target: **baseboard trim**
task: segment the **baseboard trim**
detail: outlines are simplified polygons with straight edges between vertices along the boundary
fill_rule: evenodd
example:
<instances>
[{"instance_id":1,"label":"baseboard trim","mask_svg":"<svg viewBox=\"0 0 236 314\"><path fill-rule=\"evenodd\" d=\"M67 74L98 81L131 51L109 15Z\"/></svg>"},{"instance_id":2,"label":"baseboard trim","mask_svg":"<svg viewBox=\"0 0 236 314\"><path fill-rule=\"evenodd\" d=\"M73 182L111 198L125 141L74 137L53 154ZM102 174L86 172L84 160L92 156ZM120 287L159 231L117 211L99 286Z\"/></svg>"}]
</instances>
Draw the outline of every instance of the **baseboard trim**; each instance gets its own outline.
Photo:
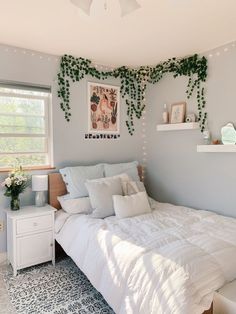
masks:
<instances>
[{"instance_id":1,"label":"baseboard trim","mask_svg":"<svg viewBox=\"0 0 236 314\"><path fill-rule=\"evenodd\" d=\"M4 263L5 261L6 263L7 257L7 252L0 252L0 264Z\"/></svg>"}]
</instances>

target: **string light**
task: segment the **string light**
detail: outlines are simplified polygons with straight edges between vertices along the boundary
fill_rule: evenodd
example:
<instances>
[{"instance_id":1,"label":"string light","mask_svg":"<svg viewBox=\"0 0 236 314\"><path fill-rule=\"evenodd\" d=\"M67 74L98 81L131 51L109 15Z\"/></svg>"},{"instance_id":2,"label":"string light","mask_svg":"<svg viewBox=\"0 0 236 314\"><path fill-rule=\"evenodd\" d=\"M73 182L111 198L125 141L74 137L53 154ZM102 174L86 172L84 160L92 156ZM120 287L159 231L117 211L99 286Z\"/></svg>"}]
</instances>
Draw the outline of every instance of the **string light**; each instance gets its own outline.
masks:
<instances>
[{"instance_id":1,"label":"string light","mask_svg":"<svg viewBox=\"0 0 236 314\"><path fill-rule=\"evenodd\" d=\"M104 10L107 11L108 6L107 5L107 1L105 0L104 3Z\"/></svg>"},{"instance_id":2,"label":"string light","mask_svg":"<svg viewBox=\"0 0 236 314\"><path fill-rule=\"evenodd\" d=\"M213 55L220 56L220 51L228 52L230 49L231 48L235 48L236 46L236 42L234 41L224 46L220 47L218 51L209 53L207 57L211 58L215 56ZM28 54L32 56L36 56L36 53L28 51L28 53L25 49L21 49L12 47L7 47L3 49L7 52L12 51L15 53L20 52L24 54ZM95 69L100 67L101 70L111 71L115 71L113 70L117 67L108 66L104 66L96 64L94 64ZM49 62L50 61L53 59L53 58L45 56L46 55L40 55L37 53L38 54L40 59L47 58ZM59 59L60 58L56 57L55 62L59 61ZM105 7L107 6L106 1L104 1L104 5ZM144 90L145 89L145 85L141 88ZM160 74L162 74L162 71L160 71ZM143 94L145 97L145 92Z\"/></svg>"},{"instance_id":3,"label":"string light","mask_svg":"<svg viewBox=\"0 0 236 314\"><path fill-rule=\"evenodd\" d=\"M229 51L231 49L236 47L236 42L232 42L230 43L225 46L219 47L219 50L212 52L208 54L208 58L213 58L214 56L214 55L218 57L219 56L221 55L221 52L225 52L225 53Z\"/></svg>"}]
</instances>

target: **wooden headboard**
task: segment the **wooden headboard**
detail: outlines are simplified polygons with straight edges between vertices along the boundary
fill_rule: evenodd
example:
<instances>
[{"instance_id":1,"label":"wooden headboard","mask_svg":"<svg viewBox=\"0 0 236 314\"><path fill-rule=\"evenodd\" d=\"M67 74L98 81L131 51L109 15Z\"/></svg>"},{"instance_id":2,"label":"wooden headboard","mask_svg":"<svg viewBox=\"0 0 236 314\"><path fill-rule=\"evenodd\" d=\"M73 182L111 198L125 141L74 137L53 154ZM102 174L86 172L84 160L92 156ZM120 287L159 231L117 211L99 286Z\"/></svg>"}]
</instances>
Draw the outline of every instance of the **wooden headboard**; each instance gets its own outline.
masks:
<instances>
[{"instance_id":1,"label":"wooden headboard","mask_svg":"<svg viewBox=\"0 0 236 314\"><path fill-rule=\"evenodd\" d=\"M57 199L58 196L65 195L67 192L66 186L62 178L61 174L57 172L58 173L50 173L48 176L49 181L48 184L48 200L50 205L57 209L59 209L61 208L60 204ZM142 166L139 165L138 168L138 172L141 182L143 179L143 170Z\"/></svg>"},{"instance_id":2,"label":"wooden headboard","mask_svg":"<svg viewBox=\"0 0 236 314\"><path fill-rule=\"evenodd\" d=\"M61 208L60 204L57 199L58 196L65 195L67 192L66 186L64 182L60 173L50 173L48 176L48 201L50 205L57 209L59 209Z\"/></svg>"}]
</instances>

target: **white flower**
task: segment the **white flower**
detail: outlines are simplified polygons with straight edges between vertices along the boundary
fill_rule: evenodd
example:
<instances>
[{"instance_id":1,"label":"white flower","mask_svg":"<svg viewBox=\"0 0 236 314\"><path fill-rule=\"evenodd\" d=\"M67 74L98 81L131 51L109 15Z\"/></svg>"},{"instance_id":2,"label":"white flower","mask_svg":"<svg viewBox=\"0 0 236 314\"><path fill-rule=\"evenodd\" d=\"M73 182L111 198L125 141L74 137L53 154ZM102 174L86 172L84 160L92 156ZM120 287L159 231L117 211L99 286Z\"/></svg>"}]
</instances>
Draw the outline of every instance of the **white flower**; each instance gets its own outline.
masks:
<instances>
[{"instance_id":1,"label":"white flower","mask_svg":"<svg viewBox=\"0 0 236 314\"><path fill-rule=\"evenodd\" d=\"M10 177L7 177L4 182L4 186L5 185L8 187L10 187L12 183L12 181Z\"/></svg>"}]
</instances>

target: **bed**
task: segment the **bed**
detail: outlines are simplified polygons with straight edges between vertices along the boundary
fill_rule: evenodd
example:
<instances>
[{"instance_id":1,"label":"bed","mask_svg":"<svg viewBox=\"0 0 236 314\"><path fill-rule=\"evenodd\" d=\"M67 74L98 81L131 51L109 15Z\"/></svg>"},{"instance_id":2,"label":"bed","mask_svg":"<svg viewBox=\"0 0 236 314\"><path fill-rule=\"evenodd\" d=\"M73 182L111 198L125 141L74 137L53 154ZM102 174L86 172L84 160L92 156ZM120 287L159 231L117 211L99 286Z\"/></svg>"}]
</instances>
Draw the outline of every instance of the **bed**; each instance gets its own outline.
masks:
<instances>
[{"instance_id":1,"label":"bed","mask_svg":"<svg viewBox=\"0 0 236 314\"><path fill-rule=\"evenodd\" d=\"M205 211L201 211L157 202L152 200L152 213L135 217L118 220L115 216L104 219L95 219L83 214L73 215L58 214L56 236L56 240L86 275L93 285L103 296L117 314L160 313L192 314L212 313L212 307L213 293L227 282L234 280L236 276L236 220ZM66 188L60 174L49 174L49 203L56 208L60 208L56 196L66 194Z\"/></svg>"}]
</instances>

